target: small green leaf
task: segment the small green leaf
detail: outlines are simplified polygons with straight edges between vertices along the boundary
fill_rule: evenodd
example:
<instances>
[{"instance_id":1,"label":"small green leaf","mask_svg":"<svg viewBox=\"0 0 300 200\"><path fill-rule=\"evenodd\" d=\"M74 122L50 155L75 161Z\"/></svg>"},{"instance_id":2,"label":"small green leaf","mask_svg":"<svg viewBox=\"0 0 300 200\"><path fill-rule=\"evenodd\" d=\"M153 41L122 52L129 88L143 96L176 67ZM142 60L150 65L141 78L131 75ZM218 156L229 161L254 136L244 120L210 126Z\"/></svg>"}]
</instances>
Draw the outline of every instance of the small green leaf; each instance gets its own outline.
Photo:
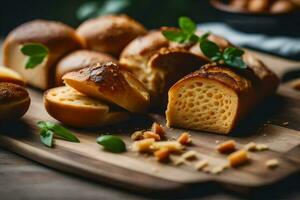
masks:
<instances>
[{"instance_id":1,"label":"small green leaf","mask_svg":"<svg viewBox=\"0 0 300 200\"><path fill-rule=\"evenodd\" d=\"M41 131L40 138L43 144L49 147L52 147L53 145L53 137L54 133L50 130L47 131L42 134L42 133Z\"/></svg>"},{"instance_id":2,"label":"small green leaf","mask_svg":"<svg viewBox=\"0 0 300 200\"><path fill-rule=\"evenodd\" d=\"M207 40L203 40L200 44L200 48L204 55L208 57L209 58L211 58L215 56L219 53L221 53L218 44L217 46L214 42Z\"/></svg>"},{"instance_id":3,"label":"small green leaf","mask_svg":"<svg viewBox=\"0 0 300 200\"><path fill-rule=\"evenodd\" d=\"M197 26L190 18L186 17L180 17L179 20L179 26L183 32L191 35L192 34L196 31Z\"/></svg>"},{"instance_id":4,"label":"small green leaf","mask_svg":"<svg viewBox=\"0 0 300 200\"><path fill-rule=\"evenodd\" d=\"M229 66L241 69L246 69L247 67L247 66L244 61L243 61L241 57L233 57L230 59L224 59L225 64L229 65Z\"/></svg>"},{"instance_id":5,"label":"small green leaf","mask_svg":"<svg viewBox=\"0 0 300 200\"><path fill-rule=\"evenodd\" d=\"M47 47L45 45L38 43L30 43L26 44L21 47L21 51L24 55L38 57L45 57L48 53L49 52Z\"/></svg>"},{"instance_id":6,"label":"small green leaf","mask_svg":"<svg viewBox=\"0 0 300 200\"><path fill-rule=\"evenodd\" d=\"M104 135L97 138L97 143L103 146L105 150L115 153L120 153L126 151L126 146L122 139L116 136L110 135Z\"/></svg>"},{"instance_id":7,"label":"small green leaf","mask_svg":"<svg viewBox=\"0 0 300 200\"><path fill-rule=\"evenodd\" d=\"M205 33L199 37L199 41L200 43L204 41L204 40L208 40L207 39L210 35L212 33L209 32L207 32Z\"/></svg>"},{"instance_id":8,"label":"small green leaf","mask_svg":"<svg viewBox=\"0 0 300 200\"><path fill-rule=\"evenodd\" d=\"M197 35L193 34L194 35L190 35L188 39L190 42L198 42L199 41L199 37Z\"/></svg>"},{"instance_id":9,"label":"small green leaf","mask_svg":"<svg viewBox=\"0 0 300 200\"><path fill-rule=\"evenodd\" d=\"M34 68L39 64L43 62L44 57L28 57L28 59L25 66L26 69L32 69Z\"/></svg>"},{"instance_id":10,"label":"small green leaf","mask_svg":"<svg viewBox=\"0 0 300 200\"><path fill-rule=\"evenodd\" d=\"M30 43L26 44L21 47L21 51L24 55L28 56L28 59L25 65L25 68L28 69L32 69L36 67L38 65L43 62L44 58L48 55L49 51L47 47L42 44L36 43Z\"/></svg>"},{"instance_id":11,"label":"small green leaf","mask_svg":"<svg viewBox=\"0 0 300 200\"><path fill-rule=\"evenodd\" d=\"M189 36L180 31L162 31L162 33L167 40L168 38L168 40L180 43L184 43L188 38Z\"/></svg>"},{"instance_id":12,"label":"small green leaf","mask_svg":"<svg viewBox=\"0 0 300 200\"><path fill-rule=\"evenodd\" d=\"M240 49L233 47L229 47L225 49L223 54L226 55L234 56L237 57L241 57L244 53L244 51Z\"/></svg>"},{"instance_id":13,"label":"small green leaf","mask_svg":"<svg viewBox=\"0 0 300 200\"><path fill-rule=\"evenodd\" d=\"M80 142L78 138L71 132L67 129L60 125L50 122L45 122L46 125L48 129L54 132L56 136L58 136L63 139L71 142L78 142L76 143Z\"/></svg>"}]
</instances>

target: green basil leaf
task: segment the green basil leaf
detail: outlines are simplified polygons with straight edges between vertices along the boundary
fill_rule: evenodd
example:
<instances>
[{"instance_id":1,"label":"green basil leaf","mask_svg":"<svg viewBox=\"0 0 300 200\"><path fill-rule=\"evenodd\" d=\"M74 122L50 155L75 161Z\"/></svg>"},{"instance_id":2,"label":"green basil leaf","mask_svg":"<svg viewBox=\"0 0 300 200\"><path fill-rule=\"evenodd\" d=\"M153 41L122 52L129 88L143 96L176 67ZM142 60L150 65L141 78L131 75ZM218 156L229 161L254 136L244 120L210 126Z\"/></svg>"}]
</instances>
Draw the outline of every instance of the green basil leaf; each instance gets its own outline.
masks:
<instances>
[{"instance_id":1,"label":"green basil leaf","mask_svg":"<svg viewBox=\"0 0 300 200\"><path fill-rule=\"evenodd\" d=\"M104 135L97 138L97 143L103 146L105 150L115 153L120 153L126 151L126 146L122 139L116 136L110 135Z\"/></svg>"},{"instance_id":2,"label":"green basil leaf","mask_svg":"<svg viewBox=\"0 0 300 200\"><path fill-rule=\"evenodd\" d=\"M238 57L241 57L244 53L244 51L240 49L232 47L229 47L225 49L223 54L226 55Z\"/></svg>"},{"instance_id":3,"label":"green basil leaf","mask_svg":"<svg viewBox=\"0 0 300 200\"><path fill-rule=\"evenodd\" d=\"M188 41L191 42L198 42L199 41L199 37L197 35L193 34L189 36Z\"/></svg>"},{"instance_id":4,"label":"green basil leaf","mask_svg":"<svg viewBox=\"0 0 300 200\"><path fill-rule=\"evenodd\" d=\"M199 37L199 41L200 43L204 41L204 40L208 40L207 39L211 33L209 32L207 32L205 33Z\"/></svg>"},{"instance_id":5,"label":"green basil leaf","mask_svg":"<svg viewBox=\"0 0 300 200\"><path fill-rule=\"evenodd\" d=\"M218 44L217 46L214 42L207 40L203 40L200 44L200 48L204 55L208 57L209 58L211 58L215 56L219 53L221 53Z\"/></svg>"},{"instance_id":6,"label":"green basil leaf","mask_svg":"<svg viewBox=\"0 0 300 200\"><path fill-rule=\"evenodd\" d=\"M233 57L230 59L224 59L225 64L229 65L229 66L241 69L246 69L247 67L247 66L244 61L243 61L241 57Z\"/></svg>"},{"instance_id":7,"label":"green basil leaf","mask_svg":"<svg viewBox=\"0 0 300 200\"><path fill-rule=\"evenodd\" d=\"M43 62L44 58L45 57L28 57L28 59L25 66L26 69L32 69L36 67L38 65Z\"/></svg>"},{"instance_id":8,"label":"green basil leaf","mask_svg":"<svg viewBox=\"0 0 300 200\"><path fill-rule=\"evenodd\" d=\"M40 121L39 123L38 121L38 126L41 130L46 129L44 130L49 130L53 131L56 136L58 136L63 139L71 142L75 142L79 143L80 142L78 138L71 132L67 129L60 125L56 124L52 122L50 122Z\"/></svg>"},{"instance_id":9,"label":"green basil leaf","mask_svg":"<svg viewBox=\"0 0 300 200\"><path fill-rule=\"evenodd\" d=\"M53 145L53 137L54 133L50 130L47 131L43 134L40 135L40 139L44 145L49 146L47 147L52 147Z\"/></svg>"},{"instance_id":10,"label":"green basil leaf","mask_svg":"<svg viewBox=\"0 0 300 200\"><path fill-rule=\"evenodd\" d=\"M28 59L25 65L25 68L28 69L32 69L36 67L38 65L43 62L44 58L48 55L49 51L47 47L41 44L37 43L28 43L30 44L26 44L21 47L21 51L24 55L28 56Z\"/></svg>"},{"instance_id":11,"label":"green basil leaf","mask_svg":"<svg viewBox=\"0 0 300 200\"><path fill-rule=\"evenodd\" d=\"M163 36L167 39L171 41L177 42L179 43L183 43L188 40L188 38L189 36L180 31L162 31Z\"/></svg>"},{"instance_id":12,"label":"green basil leaf","mask_svg":"<svg viewBox=\"0 0 300 200\"><path fill-rule=\"evenodd\" d=\"M179 26L183 32L189 34L193 34L196 30L197 26L190 18L186 17L180 17L179 20Z\"/></svg>"}]
</instances>

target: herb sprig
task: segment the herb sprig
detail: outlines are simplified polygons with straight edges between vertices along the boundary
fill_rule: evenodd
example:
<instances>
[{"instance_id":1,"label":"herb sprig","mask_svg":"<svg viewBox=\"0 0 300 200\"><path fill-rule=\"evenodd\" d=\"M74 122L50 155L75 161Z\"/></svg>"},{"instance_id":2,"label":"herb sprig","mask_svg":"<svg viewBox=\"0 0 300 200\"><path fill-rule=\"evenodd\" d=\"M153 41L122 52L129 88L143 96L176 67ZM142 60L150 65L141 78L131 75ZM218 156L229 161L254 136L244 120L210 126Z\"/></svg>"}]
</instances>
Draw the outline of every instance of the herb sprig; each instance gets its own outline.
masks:
<instances>
[{"instance_id":1,"label":"herb sprig","mask_svg":"<svg viewBox=\"0 0 300 200\"><path fill-rule=\"evenodd\" d=\"M236 68L243 69L247 68L247 66L242 59L242 55L244 54L244 51L238 48L233 47L229 47L222 50L217 44L213 42L208 39L210 33L208 32L200 36L196 35L197 25L190 18L186 17L180 17L178 21L179 29L175 30L163 30L162 33L166 39L174 42L181 43L187 43L191 42L195 43L199 43L199 46L204 55L209 58L212 62L224 63L229 66Z\"/></svg>"},{"instance_id":2,"label":"herb sprig","mask_svg":"<svg viewBox=\"0 0 300 200\"><path fill-rule=\"evenodd\" d=\"M67 129L60 125L50 122L43 121L39 121L37 124L40 129L40 138L43 144L49 147L52 147L53 145L53 140L54 136L68 141L73 142L79 143L80 142L78 138L71 132Z\"/></svg>"},{"instance_id":3,"label":"herb sprig","mask_svg":"<svg viewBox=\"0 0 300 200\"><path fill-rule=\"evenodd\" d=\"M28 56L28 59L25 65L25 68L28 69L32 69L34 68L41 63L42 63L45 58L48 54L49 52L48 48L44 45L39 43L27 43L29 44L25 44L21 47L21 51L24 55Z\"/></svg>"}]
</instances>

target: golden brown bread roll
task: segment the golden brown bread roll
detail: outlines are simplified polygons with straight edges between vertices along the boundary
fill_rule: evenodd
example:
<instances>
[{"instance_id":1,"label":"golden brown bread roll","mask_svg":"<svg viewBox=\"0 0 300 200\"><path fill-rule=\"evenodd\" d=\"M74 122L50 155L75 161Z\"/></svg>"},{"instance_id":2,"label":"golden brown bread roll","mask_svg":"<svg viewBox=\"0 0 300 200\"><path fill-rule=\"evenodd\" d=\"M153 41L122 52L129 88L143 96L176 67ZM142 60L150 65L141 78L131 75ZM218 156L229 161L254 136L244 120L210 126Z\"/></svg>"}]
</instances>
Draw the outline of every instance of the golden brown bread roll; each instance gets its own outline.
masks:
<instances>
[{"instance_id":1,"label":"golden brown bread roll","mask_svg":"<svg viewBox=\"0 0 300 200\"><path fill-rule=\"evenodd\" d=\"M107 54L93 51L89 50L78 50L76 51L71 53L66 56L60 60L56 67L56 85L58 86L63 85L62 76L68 72L79 70L88 66L98 63L114 62L117 63L118 61L114 58L111 56Z\"/></svg>"},{"instance_id":2,"label":"golden brown bread roll","mask_svg":"<svg viewBox=\"0 0 300 200\"><path fill-rule=\"evenodd\" d=\"M249 0L248 5L248 10L251 12L264 12L268 11L271 1L272 0Z\"/></svg>"},{"instance_id":3,"label":"golden brown bread roll","mask_svg":"<svg viewBox=\"0 0 300 200\"><path fill-rule=\"evenodd\" d=\"M4 121L8 120L15 119L22 117L27 111L29 107L30 103L30 98L28 93L25 89L24 87L12 83L4 82L0 82L0 121Z\"/></svg>"},{"instance_id":4,"label":"golden brown bread roll","mask_svg":"<svg viewBox=\"0 0 300 200\"><path fill-rule=\"evenodd\" d=\"M154 105L160 104L162 107L166 99L167 92L171 85L185 75L197 69L207 61L198 56L193 54L181 47L176 47L168 42L163 36L160 31L152 31L146 35L133 40L123 51L120 58L120 63L126 67L144 84L151 94L151 103Z\"/></svg>"},{"instance_id":5,"label":"golden brown bread roll","mask_svg":"<svg viewBox=\"0 0 300 200\"><path fill-rule=\"evenodd\" d=\"M260 62L254 62L253 60L258 61L250 55L247 55L246 64L253 64L244 70L239 70L215 64L209 64L204 66L199 70L186 76L172 86L168 93L169 97L168 107L166 112L167 126L172 127L178 127L212 132L226 134L230 132L242 118L267 96L275 92L278 86L279 82L278 78Z\"/></svg>"},{"instance_id":6,"label":"golden brown bread roll","mask_svg":"<svg viewBox=\"0 0 300 200\"><path fill-rule=\"evenodd\" d=\"M63 87L58 87L47 90L44 95L44 101L45 107L48 113L53 117L59 121L67 125L80 128L90 128L104 126L113 124L121 122L129 119L129 114L124 110L120 108L116 108L98 100L88 97L67 86L61 86Z\"/></svg>"},{"instance_id":7,"label":"golden brown bread roll","mask_svg":"<svg viewBox=\"0 0 300 200\"><path fill-rule=\"evenodd\" d=\"M76 32L70 27L59 22L40 20L33 20L35 21L28 22L19 26L9 33L8 37L4 40L3 53L4 65L16 71L31 85L40 89L46 89L54 85L54 76L55 66L59 60L61 58L66 54L74 50L82 48L84 44L83 40L77 36ZM25 64L28 58L27 56L23 55L20 49L23 45L29 43L39 43L44 45L48 48L49 52L48 56L44 60L44 61L33 69L25 69Z\"/></svg>"},{"instance_id":8,"label":"golden brown bread roll","mask_svg":"<svg viewBox=\"0 0 300 200\"><path fill-rule=\"evenodd\" d=\"M2 66L0 66L0 82L8 82L16 84L23 86L25 84L23 78L15 71L9 68Z\"/></svg>"},{"instance_id":9,"label":"golden brown bread roll","mask_svg":"<svg viewBox=\"0 0 300 200\"><path fill-rule=\"evenodd\" d=\"M86 21L78 27L77 32L80 35L86 40L88 48L93 50L108 53L118 57L120 53L127 44L132 40L138 36L142 35L146 33L146 29L140 23L129 17L125 15L108 15L106 16L102 16L92 19Z\"/></svg>"},{"instance_id":10,"label":"golden brown bread roll","mask_svg":"<svg viewBox=\"0 0 300 200\"><path fill-rule=\"evenodd\" d=\"M296 7L294 3L290 1L286 0L279 0L275 2L271 5L270 10L271 13L284 13L289 12L295 9L296 9Z\"/></svg>"},{"instance_id":11,"label":"golden brown bread roll","mask_svg":"<svg viewBox=\"0 0 300 200\"><path fill-rule=\"evenodd\" d=\"M134 76L134 75L120 67L117 64L110 62L103 64L97 64L74 72L70 72L64 75L63 78L64 82L71 87L86 95L106 102L113 103L134 113L141 113L146 111L149 104L150 100L149 94L141 82L138 81Z\"/></svg>"}]
</instances>

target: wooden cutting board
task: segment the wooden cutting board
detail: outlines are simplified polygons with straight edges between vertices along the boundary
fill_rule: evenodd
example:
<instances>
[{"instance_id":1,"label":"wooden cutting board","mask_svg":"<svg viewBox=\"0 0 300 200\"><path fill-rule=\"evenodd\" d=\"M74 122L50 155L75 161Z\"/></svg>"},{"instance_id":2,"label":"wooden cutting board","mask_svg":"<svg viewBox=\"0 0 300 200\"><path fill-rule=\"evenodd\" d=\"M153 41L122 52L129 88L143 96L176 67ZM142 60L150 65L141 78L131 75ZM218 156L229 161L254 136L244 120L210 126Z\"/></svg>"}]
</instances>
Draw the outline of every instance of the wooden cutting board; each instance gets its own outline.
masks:
<instances>
[{"instance_id":1,"label":"wooden cutting board","mask_svg":"<svg viewBox=\"0 0 300 200\"><path fill-rule=\"evenodd\" d=\"M227 157L216 153L215 148L216 144L231 139L236 140L239 148L251 141L270 145L270 151L250 153L252 163L233 169L228 169L218 175L208 174L197 171L192 166L197 161L192 161L185 165L175 166L170 163L159 163L150 156L138 154L130 151L130 134L136 129L144 129L149 128L154 120L165 125L165 120L162 115L154 114L147 116L137 116L124 124L95 130L85 130L71 129L80 139L81 143L73 143L56 139L54 148L48 148L41 144L36 124L39 120L56 121L46 113L43 105L41 92L29 89L32 102L28 113L20 120L0 125L0 146L35 161L50 167L90 179L142 192L157 192L183 189L194 185L212 183L249 188L254 188L275 183L287 177L300 170L300 94L282 83L276 95L267 100L242 122L235 132L227 136L202 132L190 131L193 141L193 145L187 148L199 152L200 159L206 158L215 166L225 163ZM113 133L123 138L129 150L125 153L115 154L103 151L96 141L96 137L106 133ZM281 77L291 70L300 69L300 62L295 62L264 54L257 54L266 63ZM272 171L265 166L265 161L274 158L278 159L281 165ZM166 128L168 138L176 138L183 130ZM288 127L283 126L284 122L289 122Z\"/></svg>"}]
</instances>

